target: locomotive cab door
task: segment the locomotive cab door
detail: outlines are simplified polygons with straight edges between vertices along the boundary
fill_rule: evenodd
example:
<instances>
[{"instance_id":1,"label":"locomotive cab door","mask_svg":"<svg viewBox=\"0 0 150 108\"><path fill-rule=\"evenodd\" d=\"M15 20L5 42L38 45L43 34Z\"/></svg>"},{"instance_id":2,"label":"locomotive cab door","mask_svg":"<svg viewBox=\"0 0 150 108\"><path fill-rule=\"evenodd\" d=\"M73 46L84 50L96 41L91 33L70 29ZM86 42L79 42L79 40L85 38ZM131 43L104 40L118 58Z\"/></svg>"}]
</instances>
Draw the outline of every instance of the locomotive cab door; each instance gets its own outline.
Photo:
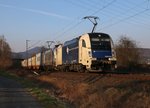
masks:
<instances>
[{"instance_id":1,"label":"locomotive cab door","mask_svg":"<svg viewBox=\"0 0 150 108\"><path fill-rule=\"evenodd\" d=\"M80 63L85 66L86 66L86 69L90 69L91 65L91 57L92 59L90 44L89 36L88 35L84 35L80 37L79 42L79 63Z\"/></svg>"}]
</instances>

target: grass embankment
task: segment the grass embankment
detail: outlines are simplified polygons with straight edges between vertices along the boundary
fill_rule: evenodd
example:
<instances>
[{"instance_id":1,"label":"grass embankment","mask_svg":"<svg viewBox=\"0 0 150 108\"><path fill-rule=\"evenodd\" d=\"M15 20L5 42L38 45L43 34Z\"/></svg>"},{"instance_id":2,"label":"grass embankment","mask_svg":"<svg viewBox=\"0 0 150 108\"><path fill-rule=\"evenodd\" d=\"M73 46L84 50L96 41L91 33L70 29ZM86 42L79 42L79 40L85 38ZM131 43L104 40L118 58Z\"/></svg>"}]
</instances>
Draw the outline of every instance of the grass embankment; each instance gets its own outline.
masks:
<instances>
[{"instance_id":1,"label":"grass embankment","mask_svg":"<svg viewBox=\"0 0 150 108\"><path fill-rule=\"evenodd\" d=\"M16 80L22 84L28 91L29 93L37 98L45 108L66 108L66 107L65 103L64 103L53 97L51 97L41 88L36 84L35 83L34 81L26 79L27 78L23 78L9 72L2 70L0 70L0 76L2 76L12 79Z\"/></svg>"},{"instance_id":2,"label":"grass embankment","mask_svg":"<svg viewBox=\"0 0 150 108\"><path fill-rule=\"evenodd\" d=\"M79 73L69 73L63 72L65 73L53 73L46 75L41 75L40 77L36 77L40 80L38 81L42 81L46 83L54 85L57 89L55 90L57 97L65 99L71 103L77 108L149 108L150 104L150 74L113 74L98 74L94 73L89 74Z\"/></svg>"}]
</instances>

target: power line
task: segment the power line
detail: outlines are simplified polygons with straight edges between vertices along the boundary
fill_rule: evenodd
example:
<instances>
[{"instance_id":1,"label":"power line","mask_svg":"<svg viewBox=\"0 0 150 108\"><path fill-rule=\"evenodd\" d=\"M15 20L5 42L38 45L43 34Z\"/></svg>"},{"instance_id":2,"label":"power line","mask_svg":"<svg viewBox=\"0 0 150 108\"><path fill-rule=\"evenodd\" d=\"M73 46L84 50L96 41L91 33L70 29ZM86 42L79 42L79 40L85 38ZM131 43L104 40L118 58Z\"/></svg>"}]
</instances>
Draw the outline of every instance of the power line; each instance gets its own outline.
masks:
<instances>
[{"instance_id":1,"label":"power line","mask_svg":"<svg viewBox=\"0 0 150 108\"><path fill-rule=\"evenodd\" d=\"M134 24L134 25L139 25L135 27L140 27L141 28L141 26L149 30L150 29L150 25L147 25L147 24L141 23L140 21L137 20L133 20L133 21L128 21L128 24L132 24L133 25ZM140 23L139 23L140 22ZM139 26L140 25L140 26Z\"/></svg>"},{"instance_id":2,"label":"power line","mask_svg":"<svg viewBox=\"0 0 150 108\"><path fill-rule=\"evenodd\" d=\"M40 39L39 41L35 43L30 46L28 46L28 49L34 48L33 47L41 42ZM32 40L27 40L30 41Z\"/></svg>"},{"instance_id":3,"label":"power line","mask_svg":"<svg viewBox=\"0 0 150 108\"><path fill-rule=\"evenodd\" d=\"M111 5L115 2L117 1L115 0L113 0L107 4L93 13L90 15L94 15L104 9Z\"/></svg>"},{"instance_id":4,"label":"power line","mask_svg":"<svg viewBox=\"0 0 150 108\"><path fill-rule=\"evenodd\" d=\"M148 10L149 8L149 6L150 0L148 0L147 7Z\"/></svg>"},{"instance_id":5,"label":"power line","mask_svg":"<svg viewBox=\"0 0 150 108\"><path fill-rule=\"evenodd\" d=\"M100 2L98 2L93 0L91 1L91 0L84 0L90 4L93 4L93 6L95 7L95 5L100 6L100 3L102 3L102 0L100 0ZM103 1L104 2L104 1ZM103 4L104 4L104 3Z\"/></svg>"},{"instance_id":6,"label":"power line","mask_svg":"<svg viewBox=\"0 0 150 108\"><path fill-rule=\"evenodd\" d=\"M78 21L78 18L79 16L76 18L71 22L63 27L61 31L63 32L59 33L58 32L54 34L57 36L53 39L55 39L64 34L69 30L71 29L69 28L77 27L75 26L81 23L81 19L80 17L80 22L76 22L78 23L73 24L77 19ZM87 9L86 13L88 11Z\"/></svg>"},{"instance_id":7,"label":"power line","mask_svg":"<svg viewBox=\"0 0 150 108\"><path fill-rule=\"evenodd\" d=\"M87 6L90 9L94 11L95 9L100 9L98 7L100 7L100 5L93 3L93 1L90 2L86 0L76 0L76 2L77 2L83 5L83 6ZM97 7L97 6L99 6Z\"/></svg>"},{"instance_id":8,"label":"power line","mask_svg":"<svg viewBox=\"0 0 150 108\"><path fill-rule=\"evenodd\" d=\"M142 11L136 14L132 15L131 15L128 17L121 19L120 20L113 23L107 26L106 26L103 28L102 29L110 27L123 21L127 20L140 14L144 12L146 12L144 11L146 10ZM75 28L81 24L83 22L81 21L76 24L70 27L65 30L64 29L64 33L63 31L59 36L60 37L67 33L69 31ZM112 0L112 1L105 5L104 6L93 13L91 14L93 15L97 13L111 5L115 2L116 2L116 0ZM132 11L136 6L137 9L137 5L133 8L128 9L125 14L122 13L124 15L128 13L129 12L127 11ZM121 12L119 13L121 14ZM71 22L70 24L72 24ZM87 2L87 4L88 4L88 3ZM141 4L140 3L140 5L141 5ZM120 5L120 7L121 7L121 6ZM126 5L126 7L127 7L127 6ZM89 9L88 10L89 12ZM109 14L110 14L110 13L109 12ZM118 16L117 17L118 19ZM101 30L101 29L100 28L100 30ZM57 37L58 37L58 36L57 35Z\"/></svg>"},{"instance_id":9,"label":"power line","mask_svg":"<svg viewBox=\"0 0 150 108\"><path fill-rule=\"evenodd\" d=\"M118 21L104 27L100 29L98 30L100 30L111 27L117 24L132 18L141 14L146 13L144 12L149 11L149 9L145 9L135 14L122 19Z\"/></svg>"},{"instance_id":10,"label":"power line","mask_svg":"<svg viewBox=\"0 0 150 108\"><path fill-rule=\"evenodd\" d=\"M68 32L68 31L73 29L78 26L83 22L81 21L76 24L67 29L62 33L56 37L55 38L55 39L58 38ZM105 5L104 6L93 13L90 15L93 15L101 11L109 6L115 2L117 0L112 0L112 1ZM74 5L73 2L69 1L71 3ZM78 6L81 7L81 6L82 5ZM89 11L89 8L88 9ZM72 23L71 22L71 24L72 24Z\"/></svg>"},{"instance_id":11,"label":"power line","mask_svg":"<svg viewBox=\"0 0 150 108\"><path fill-rule=\"evenodd\" d=\"M88 8L95 10L93 9L93 5L81 0L77 0L75 1L82 4L82 6L88 6Z\"/></svg>"},{"instance_id":12,"label":"power line","mask_svg":"<svg viewBox=\"0 0 150 108\"><path fill-rule=\"evenodd\" d=\"M112 17L108 20L105 22L109 22L113 20L111 19L115 19L117 18L115 17L120 18L118 17L123 16L127 14L134 9L135 9L140 6L144 4L145 2L146 1L142 2L138 4L133 7L129 8L130 9L123 11L125 12L120 12L120 15L119 13L120 16L117 15L116 15ZM108 12L109 14L111 13L109 12ZM116 7L118 7L117 5ZM120 9L120 8L119 7L119 9ZM113 14L114 14L114 13L113 12ZM102 24L103 24L103 23L102 22Z\"/></svg>"},{"instance_id":13,"label":"power line","mask_svg":"<svg viewBox=\"0 0 150 108\"><path fill-rule=\"evenodd\" d=\"M84 21L81 21L76 24L67 29L62 33L53 39L55 40L57 38L58 39L59 38L69 31L75 28L83 22Z\"/></svg>"},{"instance_id":14,"label":"power line","mask_svg":"<svg viewBox=\"0 0 150 108\"><path fill-rule=\"evenodd\" d=\"M64 0L64 1L69 3L75 6L77 6L84 9L87 8L85 9L90 9L84 5L82 5L76 2L74 2L70 0Z\"/></svg>"}]
</instances>

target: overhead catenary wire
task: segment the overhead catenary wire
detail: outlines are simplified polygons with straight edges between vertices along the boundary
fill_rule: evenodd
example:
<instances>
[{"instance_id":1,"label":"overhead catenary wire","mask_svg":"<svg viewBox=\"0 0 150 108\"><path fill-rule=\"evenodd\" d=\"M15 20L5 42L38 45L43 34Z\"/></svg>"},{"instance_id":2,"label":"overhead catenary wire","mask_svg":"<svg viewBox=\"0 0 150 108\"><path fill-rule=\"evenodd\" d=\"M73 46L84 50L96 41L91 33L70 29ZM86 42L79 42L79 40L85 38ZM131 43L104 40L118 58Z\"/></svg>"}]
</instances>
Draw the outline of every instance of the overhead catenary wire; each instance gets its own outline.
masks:
<instances>
[{"instance_id":1,"label":"overhead catenary wire","mask_svg":"<svg viewBox=\"0 0 150 108\"><path fill-rule=\"evenodd\" d=\"M91 9L88 7L85 6L87 5L83 5L76 2L74 2L70 0L64 0L64 1L69 3L75 6L77 6L83 9Z\"/></svg>"},{"instance_id":2,"label":"overhead catenary wire","mask_svg":"<svg viewBox=\"0 0 150 108\"><path fill-rule=\"evenodd\" d=\"M113 4L113 3L117 1L115 0L113 0L101 8L91 14L91 16L96 14L102 10Z\"/></svg>"},{"instance_id":3,"label":"overhead catenary wire","mask_svg":"<svg viewBox=\"0 0 150 108\"><path fill-rule=\"evenodd\" d=\"M60 38L58 37L62 37L60 36L64 34L69 30L71 30L69 29L75 27L79 24L80 25L82 23L81 18L77 18L81 15L78 16L72 21L64 26L61 30L63 32L57 32L55 33L56 37L52 39L55 39L53 40ZM74 24L75 21L79 21L78 22ZM86 10L86 12L88 11L90 10ZM81 19L80 20L80 21L77 20ZM84 11L84 13L85 13L85 12Z\"/></svg>"},{"instance_id":4,"label":"overhead catenary wire","mask_svg":"<svg viewBox=\"0 0 150 108\"><path fill-rule=\"evenodd\" d=\"M70 27L66 29L66 28L63 29L63 32L61 33L58 36L55 37L55 39L61 38L64 37L64 34L68 33L70 30L75 29L75 27L78 27L82 23L82 21L78 22L77 24L70 23L71 25ZM96 14L99 13L101 10L106 9L108 6L112 5L114 2L116 2L117 0L112 0L111 2L108 3L109 3L103 6L103 7L97 10L98 10L91 14L92 15L92 14ZM139 7L137 5L133 7L128 9L128 12L133 10L135 8ZM118 21L115 21L115 23L110 24L112 26L116 24L118 24L116 22L123 21L119 19ZM128 18L128 16L124 18L121 18L121 19L125 19ZM127 5L123 7L129 7ZM112 14L110 12L107 13ZM130 15L129 17L134 15ZM105 27L107 28L105 25L103 28ZM125 14L121 15L124 16ZM89 11L89 8L88 8L88 11ZM120 8L119 8L119 11L120 11ZM114 24L112 25L112 24ZM131 4L131 3L130 4ZM141 5L141 4L140 4ZM81 6L81 5L80 5ZM120 6L121 7L121 6ZM121 13L121 12L120 13ZM126 12L127 13L127 12ZM118 17L118 16L117 16ZM115 17L114 17L115 18ZM72 25L73 24L73 25ZM68 27L68 26L67 27ZM57 38L56 38L57 37Z\"/></svg>"},{"instance_id":5,"label":"overhead catenary wire","mask_svg":"<svg viewBox=\"0 0 150 108\"><path fill-rule=\"evenodd\" d=\"M136 5L135 6L128 9L123 12L121 12L117 15L115 15L108 20L106 21L107 23L113 20L114 19L118 19L123 16L127 15L130 11L132 11L138 7L139 7L147 2L144 2L146 1L142 2ZM101 25L105 23L105 22L102 22ZM111 14L110 11L109 14Z\"/></svg>"},{"instance_id":6,"label":"overhead catenary wire","mask_svg":"<svg viewBox=\"0 0 150 108\"><path fill-rule=\"evenodd\" d=\"M145 13L149 10L148 6L149 8L148 2L145 8L147 9L144 9L144 5L145 1L142 3L142 2L138 4L137 2L135 5L131 4L131 2L130 2L127 4L122 6L121 3L115 2L118 0L112 0L112 1L95 11L91 10L93 11L91 12L93 13L88 15L93 15L97 14L101 11L103 10L105 11L101 12L101 15L108 17L114 15L114 16L110 18L113 20L107 20L109 24L105 26L103 26L99 29L98 30L98 31L101 30L109 28L120 23L125 23L123 22L130 20L128 19L132 19L134 21L130 23L128 21L128 24L132 24L135 20L135 23L137 19L134 19L134 17L135 17L142 14L143 13L147 14ZM75 30L75 28L79 27L83 21L80 21L75 24L73 23L75 22L71 22L69 28L67 25L67 28L64 28L62 33L61 33L57 36L54 38L56 39L64 37L65 37L66 39L67 35L66 36L63 34L67 34L71 30ZM115 10L110 10L106 9L107 7L105 6L112 6L112 4L117 5L119 5L115 7L116 9L116 16L113 11ZM89 11L90 10L89 8L84 10L89 10L86 12L90 12L89 13L92 11ZM137 22L138 26L140 24L140 20L139 22L137 20L138 24ZM143 9L141 10L143 11L139 11L139 8ZM143 22L144 20L146 18L143 18ZM133 11L137 11L136 13ZM133 7L130 6L134 5L133 6ZM148 12L147 15L149 15ZM113 21L112 23L110 22ZM102 23L104 24L103 21ZM128 5L129 3L129 7ZM141 5L142 5L143 5L142 7ZM148 1L149 3L149 0ZM107 11L109 12L106 12Z\"/></svg>"},{"instance_id":7,"label":"overhead catenary wire","mask_svg":"<svg viewBox=\"0 0 150 108\"><path fill-rule=\"evenodd\" d=\"M141 28L141 27L145 29L150 30L150 25L145 25L147 24L141 23L141 22L137 20L138 21L133 20L129 20L128 23L130 25L137 25L135 26ZM140 22L140 23L139 24L139 22Z\"/></svg>"},{"instance_id":8,"label":"overhead catenary wire","mask_svg":"<svg viewBox=\"0 0 150 108\"><path fill-rule=\"evenodd\" d=\"M147 11L149 11L149 9L145 9L141 11L136 13L135 14L122 19L115 22L109 25L102 27L104 28L99 29L99 31L103 29L109 28L115 25L125 21L139 15L145 13Z\"/></svg>"},{"instance_id":9,"label":"overhead catenary wire","mask_svg":"<svg viewBox=\"0 0 150 108\"><path fill-rule=\"evenodd\" d=\"M89 9L94 10L93 6L95 6L93 4L85 2L84 0L77 0L75 1L83 5L84 6L88 6ZM95 8L97 8L96 6Z\"/></svg>"},{"instance_id":10,"label":"overhead catenary wire","mask_svg":"<svg viewBox=\"0 0 150 108\"><path fill-rule=\"evenodd\" d=\"M59 38L69 31L70 30L74 29L74 28L79 26L83 21L81 19L81 21L67 29L63 32L54 38L54 39ZM101 8L95 11L93 11L95 12L90 15L93 15L101 11L109 6L115 2L117 0L112 0L112 1L108 3ZM81 6L82 5L78 6L81 7ZM67 0L67 1L68 1L69 0ZM72 3L72 2L71 1L71 3ZM73 5L74 5L74 4L73 3ZM89 9L88 8L88 10L89 10Z\"/></svg>"},{"instance_id":11,"label":"overhead catenary wire","mask_svg":"<svg viewBox=\"0 0 150 108\"><path fill-rule=\"evenodd\" d=\"M119 13L122 15L120 16L124 16L124 15L129 13L130 10L131 12L134 8L141 7L139 6L143 4L147 1L145 1L141 3L136 5L136 6L133 7L129 9L123 13ZM107 21L108 22L112 21L112 19L114 19L118 18L118 15L111 18L111 19ZM111 14L111 12L107 12L110 14ZM103 21L102 25L104 23ZM130 4L131 4L131 3L130 2ZM118 6L117 5L117 7L118 7ZM121 7L121 6L120 5L120 7ZM127 7L127 6L126 5L126 7ZM120 11L120 8L119 10ZM114 13L113 12L113 14L114 14ZM117 11L118 11L118 10L117 10Z\"/></svg>"},{"instance_id":12,"label":"overhead catenary wire","mask_svg":"<svg viewBox=\"0 0 150 108\"><path fill-rule=\"evenodd\" d=\"M91 0L93 1L89 0L85 0L87 3L92 4L93 4L94 8L96 6L94 5L100 6L100 3L106 4L105 3L105 0L102 2L102 0L98 1L100 2L97 1ZM101 4L101 5L102 5L103 4Z\"/></svg>"},{"instance_id":13,"label":"overhead catenary wire","mask_svg":"<svg viewBox=\"0 0 150 108\"><path fill-rule=\"evenodd\" d=\"M148 1L147 5L147 9L149 9L150 7L149 8L150 0L146 0Z\"/></svg>"},{"instance_id":14,"label":"overhead catenary wire","mask_svg":"<svg viewBox=\"0 0 150 108\"><path fill-rule=\"evenodd\" d=\"M78 22L76 24L70 23L71 25L69 28L67 27L67 29L65 28L63 29L63 32L56 36L55 39L61 38L64 37L64 34L68 33L69 31L74 29L77 27L82 23L82 21ZM117 16L117 19L118 19L117 21L113 20L114 22L108 25L103 27L103 28L99 29L99 30L107 28L107 26L111 25L110 26L116 25L117 23L122 22L127 20L130 19L130 17L132 18L132 17L134 17L134 14L133 15L130 15L126 17L125 14L121 15L122 17L125 16L124 18L121 18L121 17L120 18ZM117 0L112 0L111 2L108 3L101 8L100 8L92 13L91 15L93 15L96 14L103 10L106 9L108 6L111 6L114 3L114 5ZM126 12L126 15L129 11L133 11L134 8L138 8L137 4L137 5L128 9L128 12ZM120 14L122 13L119 7L119 10L116 11L120 11ZM123 7L128 7L126 3L126 6L124 6L122 7L123 10ZM89 8L87 9L88 11L87 12L89 12L90 9ZM112 14L112 12L108 12L109 13L108 15L110 14ZM116 19L116 18L115 18L116 16L111 18L112 18ZM128 4L131 4L131 3L128 3ZM81 4L80 4L80 7L81 7ZM135 16L137 16L136 14ZM118 7L115 7L118 8ZM142 13L143 11L141 12ZM108 16L108 17L110 17ZM108 27L108 28L110 28ZM140 4L141 5L141 4ZM76 5L77 6L77 5ZM120 6L121 7L121 6ZM140 6L139 6L140 7ZM113 13L114 14L114 13ZM129 17L129 18L128 17ZM118 18L119 18L119 19ZM109 21L108 21L109 22ZM57 37L57 38L56 38Z\"/></svg>"},{"instance_id":15,"label":"overhead catenary wire","mask_svg":"<svg viewBox=\"0 0 150 108\"><path fill-rule=\"evenodd\" d=\"M59 35L54 38L54 40L59 38L69 31L70 30L71 30L76 27L80 25L83 21L81 21L79 22L67 29Z\"/></svg>"},{"instance_id":16,"label":"overhead catenary wire","mask_svg":"<svg viewBox=\"0 0 150 108\"><path fill-rule=\"evenodd\" d=\"M34 47L42 41L40 40L35 43L29 46L28 45L28 49L30 49ZM27 40L30 41L32 40Z\"/></svg>"}]
</instances>

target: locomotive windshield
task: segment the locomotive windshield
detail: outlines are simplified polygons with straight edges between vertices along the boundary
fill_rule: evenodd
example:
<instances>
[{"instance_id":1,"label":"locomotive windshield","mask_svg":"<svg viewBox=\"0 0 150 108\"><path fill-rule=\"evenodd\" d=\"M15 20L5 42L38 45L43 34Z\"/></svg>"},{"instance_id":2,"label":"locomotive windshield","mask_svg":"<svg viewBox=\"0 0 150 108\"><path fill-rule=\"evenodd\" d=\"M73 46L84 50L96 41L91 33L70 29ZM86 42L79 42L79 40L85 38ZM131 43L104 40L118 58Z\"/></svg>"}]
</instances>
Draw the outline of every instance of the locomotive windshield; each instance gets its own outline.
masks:
<instances>
[{"instance_id":1,"label":"locomotive windshield","mask_svg":"<svg viewBox=\"0 0 150 108\"><path fill-rule=\"evenodd\" d=\"M109 36L110 35L98 33L93 33L95 34L88 34L90 35L91 45L92 50L111 50L111 40Z\"/></svg>"}]
</instances>

